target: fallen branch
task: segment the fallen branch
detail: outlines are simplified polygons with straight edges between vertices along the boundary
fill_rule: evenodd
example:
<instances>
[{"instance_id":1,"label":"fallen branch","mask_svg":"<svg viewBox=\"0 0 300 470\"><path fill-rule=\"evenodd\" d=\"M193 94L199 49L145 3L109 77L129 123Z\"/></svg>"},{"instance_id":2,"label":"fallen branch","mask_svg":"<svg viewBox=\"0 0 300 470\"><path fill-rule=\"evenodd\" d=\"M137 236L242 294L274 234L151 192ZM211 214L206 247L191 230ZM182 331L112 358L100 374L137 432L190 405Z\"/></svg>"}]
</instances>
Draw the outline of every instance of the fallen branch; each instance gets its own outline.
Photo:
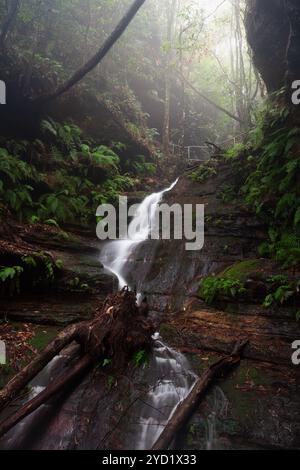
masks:
<instances>
[{"instance_id":1,"label":"fallen branch","mask_svg":"<svg viewBox=\"0 0 300 470\"><path fill-rule=\"evenodd\" d=\"M75 338L77 326L75 324L59 333L57 337L46 347L44 351L40 354L10 381L0 392L0 411L8 405L28 384L55 356L59 354L62 349L72 342Z\"/></svg>"},{"instance_id":2,"label":"fallen branch","mask_svg":"<svg viewBox=\"0 0 300 470\"><path fill-rule=\"evenodd\" d=\"M58 392L64 389L66 386L71 384L84 373L93 362L93 358L86 353L71 370L64 374L53 382L44 390L31 400L25 404L15 413L0 424L0 439L5 434L23 419L34 411L56 394Z\"/></svg>"},{"instance_id":3,"label":"fallen branch","mask_svg":"<svg viewBox=\"0 0 300 470\"><path fill-rule=\"evenodd\" d=\"M208 390L213 381L217 379L221 375L229 372L232 368L240 363L242 352L249 341L245 341L237 343L231 355L222 358L208 368L196 382L188 395L177 407L163 431L152 448L152 450L167 450L177 434L186 424L199 404L201 400Z\"/></svg>"}]
</instances>

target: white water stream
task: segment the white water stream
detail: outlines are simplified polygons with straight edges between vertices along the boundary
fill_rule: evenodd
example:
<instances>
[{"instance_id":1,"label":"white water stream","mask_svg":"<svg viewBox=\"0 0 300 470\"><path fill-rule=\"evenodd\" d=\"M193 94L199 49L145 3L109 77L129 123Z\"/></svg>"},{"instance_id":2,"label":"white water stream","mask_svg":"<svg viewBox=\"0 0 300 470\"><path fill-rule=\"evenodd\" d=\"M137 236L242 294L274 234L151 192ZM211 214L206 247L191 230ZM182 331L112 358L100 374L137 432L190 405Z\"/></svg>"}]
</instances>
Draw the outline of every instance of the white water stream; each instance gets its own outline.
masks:
<instances>
[{"instance_id":1,"label":"white water stream","mask_svg":"<svg viewBox=\"0 0 300 470\"><path fill-rule=\"evenodd\" d=\"M154 221L156 207L162 200L165 193L170 191L176 186L178 179L169 187L161 192L154 193L145 198L143 202L139 206L136 214L128 228L128 233L131 233L131 238L123 240L112 241L107 243L101 252L100 260L105 268L117 276L119 283L119 288L121 289L129 284L128 283L125 278L126 274L126 266L128 261L134 254L134 253L140 244L147 240L150 234L151 225Z\"/></svg>"},{"instance_id":2,"label":"white water stream","mask_svg":"<svg viewBox=\"0 0 300 470\"><path fill-rule=\"evenodd\" d=\"M135 417L137 425L135 434L135 442L131 445L138 449L150 449L163 430L165 425L177 406L187 395L195 381L196 376L191 370L189 363L183 355L168 347L161 341L158 333L154 337L155 341L153 353L150 364L148 386L149 384L149 392L144 398L142 406L138 408L138 416ZM162 200L165 193L170 191L176 186L178 179L171 186L160 192L154 193L144 199L129 227L129 234L134 227L138 229L131 235L131 239L107 242L101 253L100 260L105 268L117 276L120 290L127 285L126 276L128 272L128 261L133 259L137 254L139 245L148 239L150 232L151 224L154 220L156 207Z\"/></svg>"}]
</instances>

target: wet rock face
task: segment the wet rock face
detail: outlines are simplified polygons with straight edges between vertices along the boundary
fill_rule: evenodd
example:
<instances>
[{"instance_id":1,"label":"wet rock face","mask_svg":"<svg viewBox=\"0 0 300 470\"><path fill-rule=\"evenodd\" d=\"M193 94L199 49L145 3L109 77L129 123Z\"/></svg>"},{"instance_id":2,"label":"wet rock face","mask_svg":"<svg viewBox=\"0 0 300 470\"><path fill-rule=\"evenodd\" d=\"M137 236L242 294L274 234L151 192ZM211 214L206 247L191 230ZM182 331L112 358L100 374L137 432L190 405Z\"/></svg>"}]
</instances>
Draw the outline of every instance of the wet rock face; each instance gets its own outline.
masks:
<instances>
[{"instance_id":1,"label":"wet rock face","mask_svg":"<svg viewBox=\"0 0 300 470\"><path fill-rule=\"evenodd\" d=\"M182 437L181 448L190 449L264 449L298 449L300 445L300 425L299 374L297 380L295 371L284 367L247 360L243 360L239 368L234 371L224 380L215 386L204 400L191 421L188 432Z\"/></svg>"},{"instance_id":2,"label":"wet rock face","mask_svg":"<svg viewBox=\"0 0 300 470\"><path fill-rule=\"evenodd\" d=\"M200 183L195 183L188 178L183 177L176 188L168 196L168 203L205 203L206 219L204 250L193 252L185 251L185 241L158 241L153 255L148 242L142 247L137 260L132 260L130 269L136 282L142 282L152 309L160 318L169 312L177 312L166 316L166 321L161 327L161 333L166 343L187 354L197 373L201 374L208 365L223 355L231 352L236 341L245 337L250 339L241 366L228 377L213 388L192 419L188 432L183 434L178 449L229 449L292 448L299 447L300 408L299 403L300 369L292 365L292 344L299 335L299 328L295 320L295 305L267 308L262 307L262 303L270 287L267 281L271 276L282 274L281 269L270 261L257 258L257 247L265 238L264 226L239 202L225 203L222 197L223 187L231 181L230 169L220 163L217 167L217 175ZM210 307L198 298L199 280L209 275L226 273L233 274L245 285L247 291L241 299L223 298L217 308ZM292 279L296 273L289 273Z\"/></svg>"},{"instance_id":3,"label":"wet rock face","mask_svg":"<svg viewBox=\"0 0 300 470\"><path fill-rule=\"evenodd\" d=\"M247 211L239 202L232 204L226 204L222 202L222 190L230 181L230 172L227 166L218 165L218 174L202 183L193 182L189 178L183 177L175 188L168 196L165 202L171 205L175 203L183 204L205 204L205 242L203 250L193 251L186 250L186 240L175 240L147 241L140 248L137 256L128 262L128 269L131 285L141 286L148 299L152 311L160 313L178 310L182 308L187 298L197 293L200 279L210 274L217 273L238 261L255 255L257 246L265 237L264 228L261 223Z\"/></svg>"},{"instance_id":4,"label":"wet rock face","mask_svg":"<svg viewBox=\"0 0 300 470\"><path fill-rule=\"evenodd\" d=\"M263 309L256 306L241 307L239 313L230 313L205 306L199 301L193 300L186 310L161 327L161 332L166 341L174 347L187 354L197 374L202 374L207 367L223 355L231 352L233 345L238 338L248 338L249 342L240 365L233 372L216 383L202 402L189 424L188 431L181 436L180 449L253 449L300 448L300 404L299 400L300 368L291 364L292 344L299 330L294 318L285 316L273 318L264 313Z\"/></svg>"},{"instance_id":5,"label":"wet rock face","mask_svg":"<svg viewBox=\"0 0 300 470\"><path fill-rule=\"evenodd\" d=\"M38 270L34 268L25 270L21 279L21 288L19 294L12 297L8 295L2 297L0 319L64 326L74 322L91 319L94 314L96 306L111 292L117 284L116 278L105 270L99 260L100 250L100 243L95 239L71 234L63 238L56 228L48 228L36 226L18 226L19 239L18 243L7 243L5 253L3 246L0 255L1 264L6 265L7 255L16 257L11 264L16 265L21 264L23 255L32 256L36 253L43 253L44 258L50 260L54 270L56 261L60 262L60 269L55 269L53 277L49 277L44 265Z\"/></svg>"}]
</instances>

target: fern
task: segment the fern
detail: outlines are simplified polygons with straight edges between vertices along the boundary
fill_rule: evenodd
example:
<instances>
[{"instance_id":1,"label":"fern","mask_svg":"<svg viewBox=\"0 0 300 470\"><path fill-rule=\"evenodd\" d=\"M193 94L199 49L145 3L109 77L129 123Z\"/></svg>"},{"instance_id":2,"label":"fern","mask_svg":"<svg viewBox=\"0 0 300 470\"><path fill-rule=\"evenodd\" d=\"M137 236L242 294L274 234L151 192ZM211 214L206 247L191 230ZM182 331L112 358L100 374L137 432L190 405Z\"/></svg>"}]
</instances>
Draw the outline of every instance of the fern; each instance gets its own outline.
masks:
<instances>
[{"instance_id":1,"label":"fern","mask_svg":"<svg viewBox=\"0 0 300 470\"><path fill-rule=\"evenodd\" d=\"M51 135L52 136L57 137L58 133L57 134L56 123L51 119L49 117L46 121L46 119L42 120L41 125L41 129L43 133L47 134L47 133Z\"/></svg>"}]
</instances>

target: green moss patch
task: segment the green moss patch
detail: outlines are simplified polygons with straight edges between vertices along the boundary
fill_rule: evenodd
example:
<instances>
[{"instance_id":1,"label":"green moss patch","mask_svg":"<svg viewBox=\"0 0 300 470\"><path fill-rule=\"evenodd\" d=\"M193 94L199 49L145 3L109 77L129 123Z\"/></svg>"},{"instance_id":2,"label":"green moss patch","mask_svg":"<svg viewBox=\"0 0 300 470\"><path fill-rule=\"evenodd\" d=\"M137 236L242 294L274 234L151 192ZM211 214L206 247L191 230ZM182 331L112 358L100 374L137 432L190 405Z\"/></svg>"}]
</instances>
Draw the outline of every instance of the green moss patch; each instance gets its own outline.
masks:
<instances>
[{"instance_id":1,"label":"green moss patch","mask_svg":"<svg viewBox=\"0 0 300 470\"><path fill-rule=\"evenodd\" d=\"M235 264L229 267L222 273L217 276L222 278L239 280L240 282L244 282L250 277L257 277L255 278L261 277L264 271L263 266L264 268L264 260L257 259L247 260Z\"/></svg>"},{"instance_id":2,"label":"green moss patch","mask_svg":"<svg viewBox=\"0 0 300 470\"><path fill-rule=\"evenodd\" d=\"M35 330L35 334L34 336L30 341L31 346L37 350L38 352L44 349L49 343L49 342L53 340L57 334L58 334L59 330L57 327L45 326L38 326Z\"/></svg>"}]
</instances>

